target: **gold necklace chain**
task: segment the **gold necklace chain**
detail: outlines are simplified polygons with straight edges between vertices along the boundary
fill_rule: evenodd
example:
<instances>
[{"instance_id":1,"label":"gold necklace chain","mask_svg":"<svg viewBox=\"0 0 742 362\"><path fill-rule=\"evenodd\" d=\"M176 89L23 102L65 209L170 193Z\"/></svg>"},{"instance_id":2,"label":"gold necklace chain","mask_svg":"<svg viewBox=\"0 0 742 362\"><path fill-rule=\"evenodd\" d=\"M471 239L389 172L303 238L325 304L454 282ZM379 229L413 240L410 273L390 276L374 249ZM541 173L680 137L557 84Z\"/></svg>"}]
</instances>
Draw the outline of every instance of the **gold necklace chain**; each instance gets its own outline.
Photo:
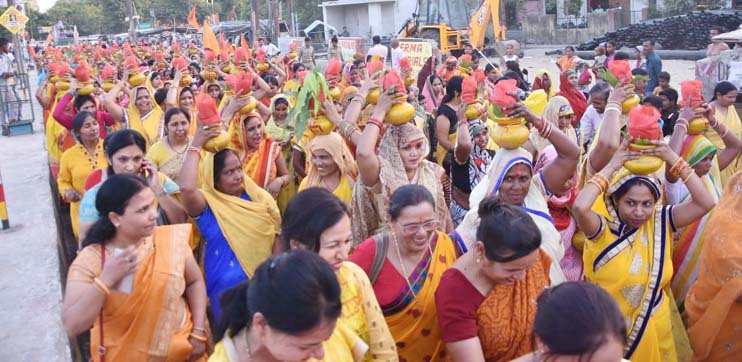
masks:
<instances>
[{"instance_id":1,"label":"gold necklace chain","mask_svg":"<svg viewBox=\"0 0 742 362\"><path fill-rule=\"evenodd\" d=\"M409 276L407 273L401 253L398 240L394 231L390 227L390 232L392 235L393 240L395 244L396 249L403 275L403 278L407 284L411 293L416 300L417 296L412 285L409 280ZM432 259L433 253L430 245L430 241L427 242L427 247Z\"/></svg>"}]
</instances>

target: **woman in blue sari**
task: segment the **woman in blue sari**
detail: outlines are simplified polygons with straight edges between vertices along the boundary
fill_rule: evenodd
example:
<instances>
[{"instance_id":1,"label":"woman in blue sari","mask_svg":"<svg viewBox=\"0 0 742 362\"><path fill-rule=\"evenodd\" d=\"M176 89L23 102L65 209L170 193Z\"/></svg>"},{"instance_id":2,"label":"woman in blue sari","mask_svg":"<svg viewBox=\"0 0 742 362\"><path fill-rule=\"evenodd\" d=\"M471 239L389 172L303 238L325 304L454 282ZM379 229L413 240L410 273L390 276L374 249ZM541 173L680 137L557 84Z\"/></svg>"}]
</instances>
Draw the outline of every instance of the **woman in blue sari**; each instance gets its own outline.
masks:
<instances>
[{"instance_id":1,"label":"woman in blue sari","mask_svg":"<svg viewBox=\"0 0 742 362\"><path fill-rule=\"evenodd\" d=\"M225 149L213 154L201 150L207 140L219 134L219 129L206 130L199 127L188 150L180 175L182 202L187 212L196 222L205 240L204 264L207 292L211 303L212 312L216 317L220 317L219 300L223 290L233 287L251 277L257 266L271 255L275 246L280 244L274 242L280 226L280 214L275 201L269 193L258 186L244 172L240 161L234 150ZM199 162L204 153L201 168L201 188L197 189Z\"/></svg>"}]
</instances>

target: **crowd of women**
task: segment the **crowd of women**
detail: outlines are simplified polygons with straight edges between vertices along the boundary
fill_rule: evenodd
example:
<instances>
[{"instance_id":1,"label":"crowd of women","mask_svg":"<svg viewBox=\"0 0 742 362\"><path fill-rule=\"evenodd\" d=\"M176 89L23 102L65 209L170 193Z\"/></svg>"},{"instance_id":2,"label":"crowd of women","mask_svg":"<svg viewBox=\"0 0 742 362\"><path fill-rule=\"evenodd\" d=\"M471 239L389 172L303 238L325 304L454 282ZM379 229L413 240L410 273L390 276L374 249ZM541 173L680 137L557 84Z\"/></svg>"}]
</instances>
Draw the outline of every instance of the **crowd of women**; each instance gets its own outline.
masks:
<instances>
[{"instance_id":1,"label":"crowd of women","mask_svg":"<svg viewBox=\"0 0 742 362\"><path fill-rule=\"evenodd\" d=\"M387 69L382 61L358 54L346 63L331 58L324 69L306 69L294 51L269 59L261 48L251 49L243 38L237 46L221 41L217 49L201 49L190 44L133 44L47 49L36 58L46 75L36 96L45 110L49 162L62 199L69 204L74 235L79 241L79 253L69 269L62 318L70 337L90 330L90 353L94 361L519 361L733 361L742 350L739 326L742 319L742 251L740 242L742 199L741 125L734 106L738 88L722 81L708 102L688 83L671 133L663 139L660 110L634 101L636 85L619 58L595 75L596 84L585 99L572 64L561 64L559 94L547 72L539 72L532 87L522 76L515 57L502 69L468 53L441 61L432 56L416 77L405 58L398 71ZM589 142L579 123L593 109L598 121Z\"/></svg>"}]
</instances>

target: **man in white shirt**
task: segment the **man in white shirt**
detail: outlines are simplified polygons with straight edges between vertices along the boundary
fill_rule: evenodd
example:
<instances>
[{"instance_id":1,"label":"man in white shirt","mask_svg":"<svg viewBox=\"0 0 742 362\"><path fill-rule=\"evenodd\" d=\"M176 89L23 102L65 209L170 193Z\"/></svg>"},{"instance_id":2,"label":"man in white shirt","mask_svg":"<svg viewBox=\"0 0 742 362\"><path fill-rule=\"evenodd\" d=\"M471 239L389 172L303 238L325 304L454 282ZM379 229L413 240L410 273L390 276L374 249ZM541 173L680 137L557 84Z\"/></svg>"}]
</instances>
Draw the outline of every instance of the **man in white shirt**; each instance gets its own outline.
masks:
<instances>
[{"instance_id":1,"label":"man in white shirt","mask_svg":"<svg viewBox=\"0 0 742 362\"><path fill-rule=\"evenodd\" d=\"M0 108L0 123L12 123L20 118L20 99L15 92L15 73L13 67L14 58L10 51L10 41L6 38L0 37L0 98L2 105Z\"/></svg>"},{"instance_id":2,"label":"man in white shirt","mask_svg":"<svg viewBox=\"0 0 742 362\"><path fill-rule=\"evenodd\" d=\"M392 63L392 67L395 71L399 72L400 71L399 60L405 56L404 52L399 46L400 44L398 39L394 38L391 42L391 46L392 50L391 53L392 57L391 59Z\"/></svg>"},{"instance_id":3,"label":"man in white shirt","mask_svg":"<svg viewBox=\"0 0 742 362\"><path fill-rule=\"evenodd\" d=\"M580 122L581 137L583 145L588 148L601 124L607 101L610 91L610 86L605 82L594 85L589 92L589 105L584 113Z\"/></svg>"},{"instance_id":4,"label":"man in white shirt","mask_svg":"<svg viewBox=\"0 0 742 362\"><path fill-rule=\"evenodd\" d=\"M367 55L367 59L374 56L379 56L382 60L385 64L388 54L388 47L381 45L381 39L379 35L374 35L372 39L374 45L368 50Z\"/></svg>"},{"instance_id":5,"label":"man in white shirt","mask_svg":"<svg viewBox=\"0 0 742 362\"><path fill-rule=\"evenodd\" d=\"M269 37L265 37L264 39L263 37L263 43L262 47L264 51L265 51L269 58L272 58L277 55L280 54L280 50L277 46L272 43L270 38Z\"/></svg>"}]
</instances>

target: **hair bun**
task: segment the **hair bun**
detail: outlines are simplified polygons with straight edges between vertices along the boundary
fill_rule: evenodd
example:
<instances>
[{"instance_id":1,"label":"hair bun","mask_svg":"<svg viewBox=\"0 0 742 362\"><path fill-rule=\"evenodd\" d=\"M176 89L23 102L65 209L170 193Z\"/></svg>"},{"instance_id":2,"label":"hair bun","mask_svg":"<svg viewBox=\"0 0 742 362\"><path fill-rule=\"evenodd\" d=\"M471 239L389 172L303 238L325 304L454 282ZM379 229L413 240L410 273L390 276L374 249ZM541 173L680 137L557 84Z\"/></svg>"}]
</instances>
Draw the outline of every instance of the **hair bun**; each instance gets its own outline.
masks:
<instances>
[{"instance_id":1,"label":"hair bun","mask_svg":"<svg viewBox=\"0 0 742 362\"><path fill-rule=\"evenodd\" d=\"M488 214L494 213L506 205L501 199L499 195L491 195L486 197L481 201L479 205L478 212L480 218Z\"/></svg>"}]
</instances>

